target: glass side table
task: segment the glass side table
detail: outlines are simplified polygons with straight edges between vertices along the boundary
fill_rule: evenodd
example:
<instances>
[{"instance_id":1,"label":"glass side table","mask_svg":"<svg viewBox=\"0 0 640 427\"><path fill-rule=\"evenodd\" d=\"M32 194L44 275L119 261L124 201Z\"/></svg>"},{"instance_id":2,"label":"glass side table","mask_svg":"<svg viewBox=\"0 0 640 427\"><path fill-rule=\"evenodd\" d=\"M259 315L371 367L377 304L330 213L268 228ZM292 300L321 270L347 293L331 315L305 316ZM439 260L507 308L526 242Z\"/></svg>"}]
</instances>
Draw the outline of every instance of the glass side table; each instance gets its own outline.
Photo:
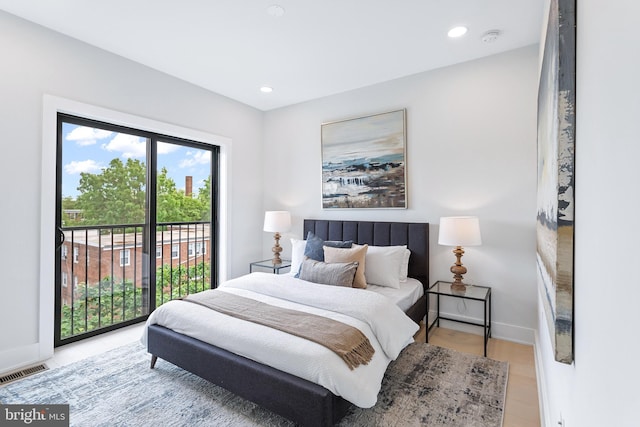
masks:
<instances>
[{"instance_id":1,"label":"glass side table","mask_svg":"<svg viewBox=\"0 0 640 427\"><path fill-rule=\"evenodd\" d=\"M478 326L483 328L484 344L484 356L487 357L487 346L488 340L491 336L491 288L485 286L467 285L465 291L451 290L452 282L436 281L427 291L427 321L426 342L428 342L429 331L435 326L440 326L440 320L444 320ZM440 315L440 296L457 298L482 302L484 306L484 323L478 323L444 317ZM437 305L436 317L430 325L428 321L429 303L430 295L435 295L437 299L436 307Z\"/></svg>"},{"instance_id":2,"label":"glass side table","mask_svg":"<svg viewBox=\"0 0 640 427\"><path fill-rule=\"evenodd\" d=\"M259 268L270 269L275 274L280 274L282 269L286 269L291 267L291 260L282 260L282 263L276 264L273 263L272 259L266 259L268 260L263 260L250 263L250 273L252 273L254 268Z\"/></svg>"}]
</instances>

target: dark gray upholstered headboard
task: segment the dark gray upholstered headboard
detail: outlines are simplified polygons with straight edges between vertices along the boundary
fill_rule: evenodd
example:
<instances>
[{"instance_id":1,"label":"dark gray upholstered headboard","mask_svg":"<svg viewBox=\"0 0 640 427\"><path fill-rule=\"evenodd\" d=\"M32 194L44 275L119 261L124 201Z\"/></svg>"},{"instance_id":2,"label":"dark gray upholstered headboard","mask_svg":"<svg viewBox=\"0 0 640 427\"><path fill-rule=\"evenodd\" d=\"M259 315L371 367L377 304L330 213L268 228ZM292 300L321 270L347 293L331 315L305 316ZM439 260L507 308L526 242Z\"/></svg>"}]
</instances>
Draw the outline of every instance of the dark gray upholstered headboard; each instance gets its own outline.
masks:
<instances>
[{"instance_id":1,"label":"dark gray upholstered headboard","mask_svg":"<svg viewBox=\"0 0 640 427\"><path fill-rule=\"evenodd\" d=\"M429 223L423 223L353 221L325 220L304 219L304 239L310 231L324 240L352 240L358 244L365 244L381 246L406 245L411 252L409 263L409 276L419 280L427 287L429 283Z\"/></svg>"}]
</instances>

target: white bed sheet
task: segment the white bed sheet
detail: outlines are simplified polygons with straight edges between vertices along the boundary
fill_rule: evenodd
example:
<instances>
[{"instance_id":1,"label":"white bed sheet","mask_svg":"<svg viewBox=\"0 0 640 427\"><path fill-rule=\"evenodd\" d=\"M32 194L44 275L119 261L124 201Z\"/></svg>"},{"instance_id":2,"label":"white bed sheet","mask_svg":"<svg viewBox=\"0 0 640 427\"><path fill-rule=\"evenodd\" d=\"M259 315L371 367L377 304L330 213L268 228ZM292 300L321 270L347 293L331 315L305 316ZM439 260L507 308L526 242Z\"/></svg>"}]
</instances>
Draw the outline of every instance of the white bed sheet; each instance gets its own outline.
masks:
<instances>
[{"instance_id":1,"label":"white bed sheet","mask_svg":"<svg viewBox=\"0 0 640 427\"><path fill-rule=\"evenodd\" d=\"M408 278L406 282L400 282L400 288L398 289L375 285L367 285L366 290L372 291L391 299L399 308L406 312L418 299L424 295L424 289L422 284L419 280L412 278Z\"/></svg>"},{"instance_id":2,"label":"white bed sheet","mask_svg":"<svg viewBox=\"0 0 640 427\"><path fill-rule=\"evenodd\" d=\"M419 328L391 300L378 294L357 289L314 284L289 276L264 273L253 273L224 283L219 289L274 305L326 316L356 327L366 335L375 351L373 358L369 363L350 370L341 358L326 347L272 328L244 321L201 306L180 301L171 301L161 306L150 315L146 325L159 324L180 333L203 341L323 386L335 394L362 408L372 407L376 403L383 375L389 363L397 357L401 350L413 341L413 336ZM142 341L146 346L146 327Z\"/></svg>"},{"instance_id":3,"label":"white bed sheet","mask_svg":"<svg viewBox=\"0 0 640 427\"><path fill-rule=\"evenodd\" d=\"M424 295L424 288L422 284L419 280L412 278L407 278L405 282L400 282L400 288L398 289L383 286L368 284L366 290L372 291L391 299L399 308L406 312L418 299ZM290 272L285 274L294 277L296 272Z\"/></svg>"}]
</instances>

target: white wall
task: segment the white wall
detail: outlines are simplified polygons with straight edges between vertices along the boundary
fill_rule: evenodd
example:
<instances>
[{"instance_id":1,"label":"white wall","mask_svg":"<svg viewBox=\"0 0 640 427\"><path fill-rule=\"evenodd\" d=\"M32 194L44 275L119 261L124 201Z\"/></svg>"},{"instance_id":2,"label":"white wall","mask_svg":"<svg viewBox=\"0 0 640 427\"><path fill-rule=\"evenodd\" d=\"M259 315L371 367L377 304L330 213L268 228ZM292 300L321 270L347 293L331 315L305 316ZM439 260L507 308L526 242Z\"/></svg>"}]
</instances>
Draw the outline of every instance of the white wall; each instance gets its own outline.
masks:
<instances>
[{"instance_id":1,"label":"white wall","mask_svg":"<svg viewBox=\"0 0 640 427\"><path fill-rule=\"evenodd\" d=\"M264 152L260 143L263 138L263 113L0 12L0 52L4 53L0 75L0 194L4 244L0 246L0 265L2 272L0 308L0 373L11 366L7 356L37 344L39 284L37 248L39 244L42 98L45 93L228 137L233 139L231 203L233 242L224 242L230 253L230 276L245 273L249 261L268 255L273 237L260 231L263 209L291 209L295 229L285 237L301 235L303 218L429 221L432 225L431 279L448 278L453 255L436 244L438 217L466 212L481 216L484 246L469 248L463 260L469 269L468 280L494 286L496 334L518 338L537 327L537 352L542 376L546 424L555 426L562 412L566 427L613 425L636 426L640 395L634 390L640 375L635 367L640 348L636 327L640 287L632 267L635 241L640 234L634 216L640 206L638 194L640 146L639 62L635 54L640 38L634 24L640 13L640 4L623 0L578 2L577 148L576 161L575 364L565 365L554 362L542 314L536 312L535 255L535 137L537 48L527 48L282 109L264 114ZM320 208L320 123L399 108L408 108L408 176L409 206L408 210L324 211Z\"/></svg>"},{"instance_id":2,"label":"white wall","mask_svg":"<svg viewBox=\"0 0 640 427\"><path fill-rule=\"evenodd\" d=\"M634 268L634 257L640 232L636 215L640 207L640 169L637 164L640 157L640 83L639 34L636 27L640 10L640 3L623 0L578 1L577 30L577 69L575 261L574 364L567 365L555 363L542 311L538 316L538 353L543 382L546 426L555 426L562 416L565 427L614 426L637 426L639 422L640 394L637 390L640 374L637 366L640 349L638 310L640 299L640 282Z\"/></svg>"},{"instance_id":3,"label":"white wall","mask_svg":"<svg viewBox=\"0 0 640 427\"><path fill-rule=\"evenodd\" d=\"M431 222L431 281L451 278L450 267L455 260L450 248L437 246L439 216L470 214L479 215L483 237L483 246L466 248L463 263L468 267L467 282L493 286L494 336L532 343L536 324L535 236L536 164L536 116L538 47L532 46L506 53L272 111L265 113L264 128L265 183L264 210L286 209L292 212L293 228L283 239L284 254L290 254L289 236L302 237L302 219L307 218L415 221ZM407 166L408 210L321 210L321 175L320 124L326 122L393 110L407 108ZM456 306L445 307L454 314L481 318L481 307L468 304L469 312L459 313ZM271 234L263 233L263 255L268 258L273 241Z\"/></svg>"},{"instance_id":4,"label":"white wall","mask_svg":"<svg viewBox=\"0 0 640 427\"><path fill-rule=\"evenodd\" d=\"M228 271L231 277L245 273L249 262L261 256L261 246L253 244L262 227L262 189L259 184L262 176L262 112L85 44L0 12L0 51L3 55L0 77L0 142L2 149L0 160L0 223L2 227L3 243L0 247L0 269L2 273L0 307L0 372L35 361L38 357L39 315L39 290L42 282L52 282L52 277L39 277L40 212L41 204L41 170L49 166L41 163L43 143L43 96L47 94L204 132L231 138L229 233L234 239L221 243L230 260Z\"/></svg>"}]
</instances>

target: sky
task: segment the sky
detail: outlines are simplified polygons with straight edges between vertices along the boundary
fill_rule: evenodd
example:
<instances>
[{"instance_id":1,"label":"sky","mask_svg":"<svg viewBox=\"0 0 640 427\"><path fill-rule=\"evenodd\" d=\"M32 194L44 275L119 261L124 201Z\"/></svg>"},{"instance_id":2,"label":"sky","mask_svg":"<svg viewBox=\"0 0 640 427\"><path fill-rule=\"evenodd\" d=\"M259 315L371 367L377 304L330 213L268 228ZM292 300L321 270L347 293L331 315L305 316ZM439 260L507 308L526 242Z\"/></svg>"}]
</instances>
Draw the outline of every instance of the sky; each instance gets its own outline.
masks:
<instances>
[{"instance_id":1,"label":"sky","mask_svg":"<svg viewBox=\"0 0 640 427\"><path fill-rule=\"evenodd\" d=\"M147 164L145 139L138 136L67 123L63 123L62 135L63 139L62 158L62 196L76 198L78 194L78 187L82 172L99 174L103 168L108 167L111 160L118 157L124 163L130 158L139 160ZM166 143L158 143L158 169L166 167L169 175L175 182L176 188L184 190L186 176L193 176L193 191L196 195L198 190L210 173L210 151L202 150Z\"/></svg>"}]
</instances>

